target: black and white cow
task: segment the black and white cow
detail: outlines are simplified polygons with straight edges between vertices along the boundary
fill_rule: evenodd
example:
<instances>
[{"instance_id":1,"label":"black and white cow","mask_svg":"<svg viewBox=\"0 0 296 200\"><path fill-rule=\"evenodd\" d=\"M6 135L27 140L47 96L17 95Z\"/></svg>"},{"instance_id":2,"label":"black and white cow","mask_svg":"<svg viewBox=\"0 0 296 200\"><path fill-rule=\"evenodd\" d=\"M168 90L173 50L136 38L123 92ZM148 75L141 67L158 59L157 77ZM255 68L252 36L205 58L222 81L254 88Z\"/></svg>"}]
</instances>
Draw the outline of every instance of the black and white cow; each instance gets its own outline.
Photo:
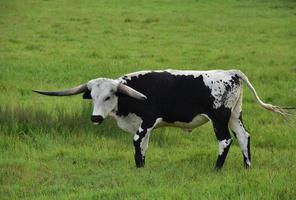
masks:
<instances>
[{"instance_id":1,"label":"black and white cow","mask_svg":"<svg viewBox=\"0 0 296 200\"><path fill-rule=\"evenodd\" d=\"M155 128L163 126L169 126L180 127L184 129L189 130L211 121L218 142L219 150L219 154L216 163L216 169L220 169L223 165L231 144L232 140L229 129L234 132L243 154L244 162L244 166L248 168L251 164L250 145L250 136L243 124L242 117L242 109L243 91L242 82L246 83L260 105L264 108L280 114L285 115L284 110L279 107L264 103L258 96L255 90L244 74L238 70L187 71L171 70L166 70L162 71L141 71L125 75L115 80L106 78L100 78L91 80L87 83L74 88L60 91L34 91L41 94L55 96L66 96L80 93L84 93L83 98L93 100L93 111L91 119L95 124L101 123L107 116L111 116L115 118L119 127L126 131L134 134L133 140L135 151L135 162L137 167L143 167L145 163L145 154L148 147L149 138L151 131Z\"/></svg>"}]
</instances>

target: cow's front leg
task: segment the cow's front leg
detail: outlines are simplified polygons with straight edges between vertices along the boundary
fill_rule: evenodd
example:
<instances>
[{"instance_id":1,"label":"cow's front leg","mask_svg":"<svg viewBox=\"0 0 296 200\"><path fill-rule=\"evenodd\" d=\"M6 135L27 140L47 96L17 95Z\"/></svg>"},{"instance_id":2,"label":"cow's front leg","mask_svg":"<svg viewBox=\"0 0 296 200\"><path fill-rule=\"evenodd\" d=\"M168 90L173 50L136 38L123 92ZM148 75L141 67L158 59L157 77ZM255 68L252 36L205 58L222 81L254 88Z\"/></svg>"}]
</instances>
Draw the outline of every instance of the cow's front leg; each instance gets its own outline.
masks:
<instances>
[{"instance_id":1,"label":"cow's front leg","mask_svg":"<svg viewBox=\"0 0 296 200\"><path fill-rule=\"evenodd\" d=\"M229 132L228 125L230 115L230 111L229 109L225 109L220 112L216 113L212 120L213 125L217 140L218 140L219 148L219 154L216 163L215 169L220 170L223 166L228 153L230 147L232 142L232 140Z\"/></svg>"},{"instance_id":2,"label":"cow's front leg","mask_svg":"<svg viewBox=\"0 0 296 200\"><path fill-rule=\"evenodd\" d=\"M139 167L144 167L145 163L145 154L148 147L149 138L151 129L147 128L144 128L140 127L136 134L134 135L133 144L134 142L135 152L135 159L136 167L141 168Z\"/></svg>"}]
</instances>

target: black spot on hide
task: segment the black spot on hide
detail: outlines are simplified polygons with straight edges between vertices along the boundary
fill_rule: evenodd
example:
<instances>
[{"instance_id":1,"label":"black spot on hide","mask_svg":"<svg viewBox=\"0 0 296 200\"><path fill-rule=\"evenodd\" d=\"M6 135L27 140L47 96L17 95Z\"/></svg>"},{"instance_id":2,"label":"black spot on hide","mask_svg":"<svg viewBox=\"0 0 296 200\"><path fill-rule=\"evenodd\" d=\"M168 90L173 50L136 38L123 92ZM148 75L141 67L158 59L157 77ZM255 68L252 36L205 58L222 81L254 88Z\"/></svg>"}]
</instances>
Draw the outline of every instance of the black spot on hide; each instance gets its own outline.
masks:
<instances>
[{"instance_id":1,"label":"black spot on hide","mask_svg":"<svg viewBox=\"0 0 296 200\"><path fill-rule=\"evenodd\" d=\"M130 79L126 79L126 85L127 85L147 96L146 100L142 101L117 93L118 99L118 108L117 115L124 116L128 115L130 113L134 113L143 119L152 121L160 117L165 121L171 123L178 121L183 122L190 122L197 115L203 113L209 113L213 108L214 97L211 94L211 90L204 83L202 75L195 77L192 75L175 75L165 71L163 72L152 72L137 76L131 77Z\"/></svg>"}]
</instances>

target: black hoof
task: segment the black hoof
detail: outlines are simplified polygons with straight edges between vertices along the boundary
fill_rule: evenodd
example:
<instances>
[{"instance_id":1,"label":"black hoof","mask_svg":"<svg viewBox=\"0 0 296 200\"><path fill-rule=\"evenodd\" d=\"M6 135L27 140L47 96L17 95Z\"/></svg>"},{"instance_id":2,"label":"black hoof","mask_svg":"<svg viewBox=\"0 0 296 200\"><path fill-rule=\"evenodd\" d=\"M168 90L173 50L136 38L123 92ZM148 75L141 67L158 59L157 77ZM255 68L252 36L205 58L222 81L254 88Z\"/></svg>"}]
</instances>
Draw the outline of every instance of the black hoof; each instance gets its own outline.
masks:
<instances>
[{"instance_id":1,"label":"black hoof","mask_svg":"<svg viewBox=\"0 0 296 200\"><path fill-rule=\"evenodd\" d=\"M217 172L221 171L222 167L220 166L215 166L214 170Z\"/></svg>"},{"instance_id":2,"label":"black hoof","mask_svg":"<svg viewBox=\"0 0 296 200\"><path fill-rule=\"evenodd\" d=\"M246 163L244 163L244 168L246 169L250 169L251 166Z\"/></svg>"},{"instance_id":3,"label":"black hoof","mask_svg":"<svg viewBox=\"0 0 296 200\"><path fill-rule=\"evenodd\" d=\"M136 167L139 168L143 168L145 165L145 157L135 155L135 159Z\"/></svg>"}]
</instances>

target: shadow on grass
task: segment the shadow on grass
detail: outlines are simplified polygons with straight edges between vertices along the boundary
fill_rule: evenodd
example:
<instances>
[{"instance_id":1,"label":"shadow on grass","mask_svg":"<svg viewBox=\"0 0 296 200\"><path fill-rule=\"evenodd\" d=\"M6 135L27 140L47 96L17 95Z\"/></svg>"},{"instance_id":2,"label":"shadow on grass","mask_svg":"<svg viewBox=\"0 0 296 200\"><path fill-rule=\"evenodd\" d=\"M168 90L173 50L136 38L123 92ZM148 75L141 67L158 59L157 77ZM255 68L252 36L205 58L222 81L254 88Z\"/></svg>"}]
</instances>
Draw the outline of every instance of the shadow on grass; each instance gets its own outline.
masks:
<instances>
[{"instance_id":1,"label":"shadow on grass","mask_svg":"<svg viewBox=\"0 0 296 200\"><path fill-rule=\"evenodd\" d=\"M45 134L55 136L62 136L66 139L78 134L81 135L87 134L88 135L94 135L97 137L104 137L122 141L133 140L130 134L125 132L118 127L115 120L109 118L104 120L104 121L101 125L95 126L91 122L90 118L92 110L92 106L83 104L79 108L76 107L71 110L66 109L63 107L56 106L55 109L47 109L40 106L26 106L20 105L12 107L13 106L0 106L0 130L1 134L24 137L31 136L39 136ZM190 145L192 141L192 137L189 135L184 135L183 132L176 128L162 128L153 131L153 136L151 140L156 147L181 147Z\"/></svg>"},{"instance_id":2,"label":"shadow on grass","mask_svg":"<svg viewBox=\"0 0 296 200\"><path fill-rule=\"evenodd\" d=\"M1 126L0 129L2 133L10 135L33 135L39 133L60 134L58 135L73 133L86 133L97 134L101 136L108 137L117 137L121 131L117 127L113 120L106 120L99 126L94 126L90 120L91 106L81 106L81 109L77 109L69 111L62 108L58 107L51 111L46 111L39 107L27 106L23 106L19 105L14 107L8 106L0 106L0 122Z\"/></svg>"}]
</instances>

